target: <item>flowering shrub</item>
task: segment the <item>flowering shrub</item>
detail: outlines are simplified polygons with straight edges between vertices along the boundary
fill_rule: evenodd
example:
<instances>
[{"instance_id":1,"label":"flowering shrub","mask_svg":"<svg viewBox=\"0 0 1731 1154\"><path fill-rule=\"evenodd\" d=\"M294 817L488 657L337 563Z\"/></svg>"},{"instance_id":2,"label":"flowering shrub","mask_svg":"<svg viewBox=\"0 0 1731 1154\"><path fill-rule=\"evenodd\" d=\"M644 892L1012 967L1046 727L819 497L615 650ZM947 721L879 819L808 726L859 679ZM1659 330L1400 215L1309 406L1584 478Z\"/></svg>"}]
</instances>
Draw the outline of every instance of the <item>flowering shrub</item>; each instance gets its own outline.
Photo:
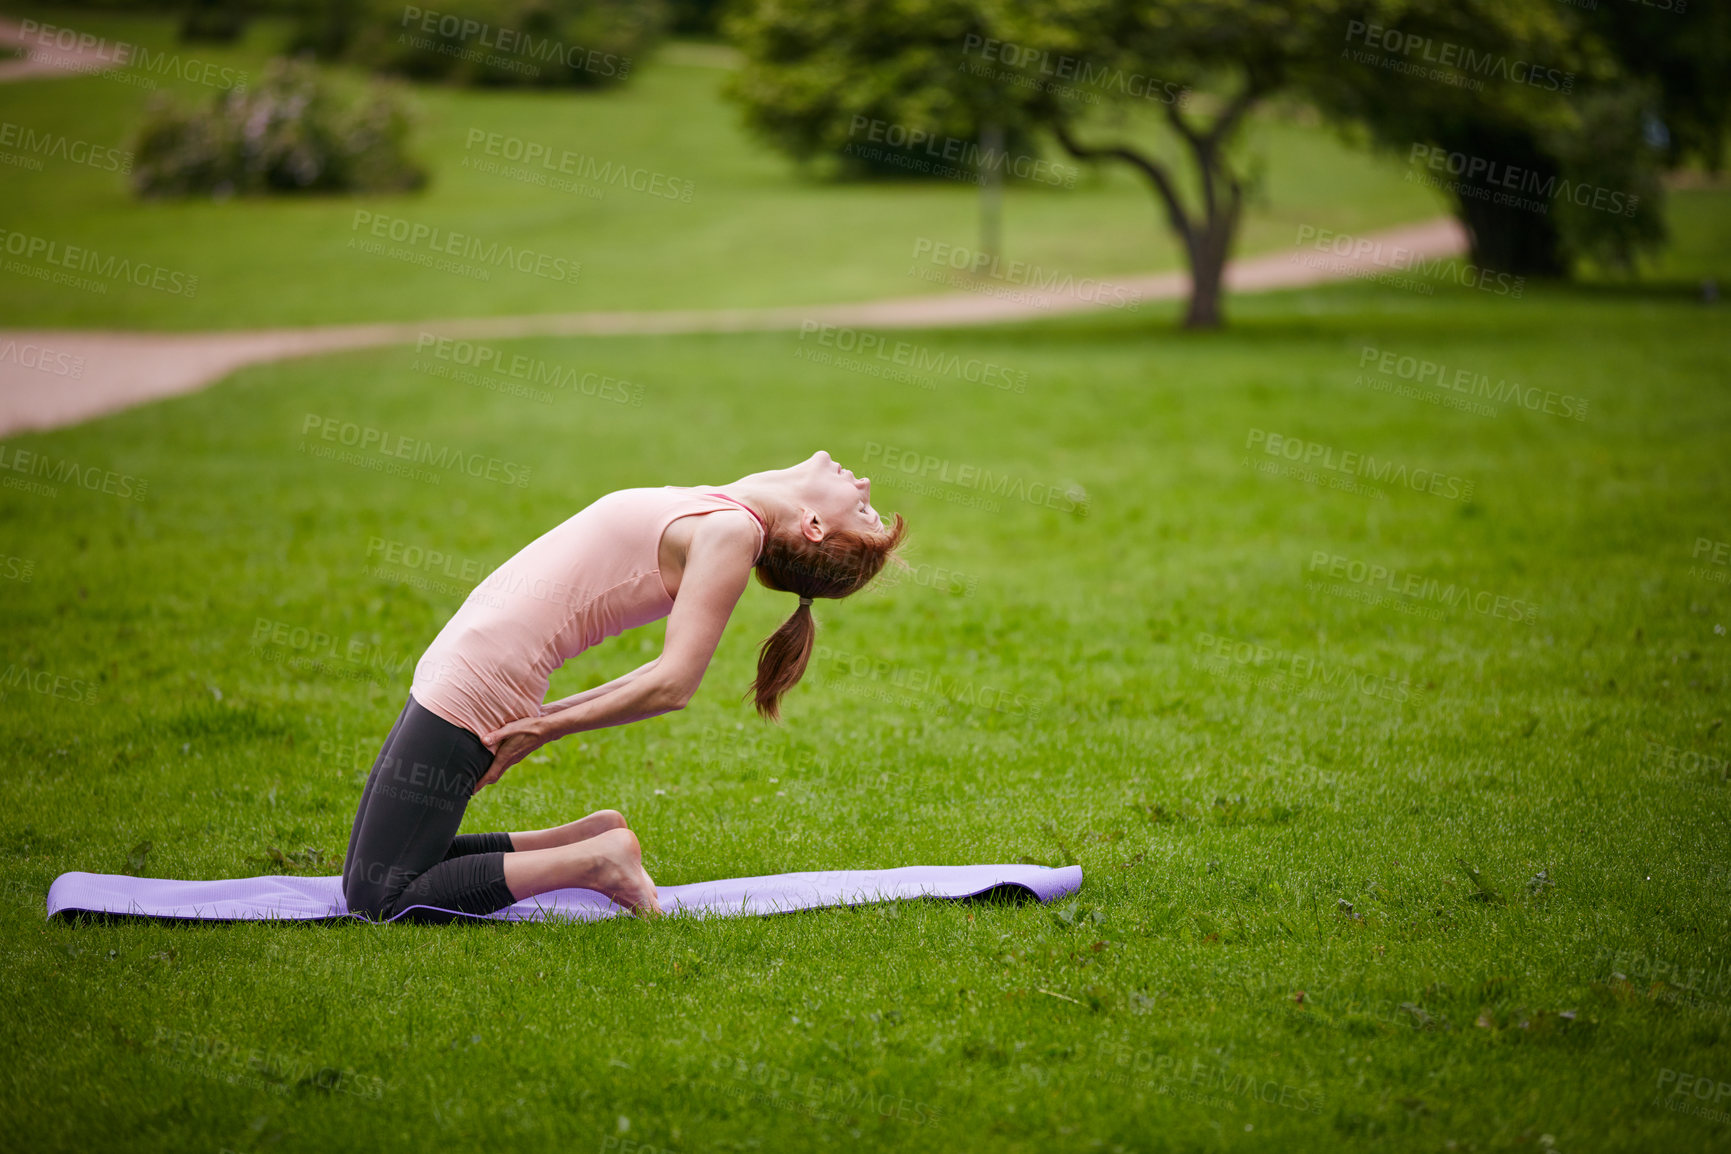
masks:
<instances>
[{"instance_id":1,"label":"flowering shrub","mask_svg":"<svg viewBox=\"0 0 1731 1154\"><path fill-rule=\"evenodd\" d=\"M386 192L413 189L425 184L426 173L404 155L408 118L398 102L379 88L347 107L338 107L316 67L307 61L279 58L267 66L257 87L219 92L205 109L181 107L162 96L152 102L134 144L133 186L144 197L230 196L306 192Z\"/></svg>"}]
</instances>

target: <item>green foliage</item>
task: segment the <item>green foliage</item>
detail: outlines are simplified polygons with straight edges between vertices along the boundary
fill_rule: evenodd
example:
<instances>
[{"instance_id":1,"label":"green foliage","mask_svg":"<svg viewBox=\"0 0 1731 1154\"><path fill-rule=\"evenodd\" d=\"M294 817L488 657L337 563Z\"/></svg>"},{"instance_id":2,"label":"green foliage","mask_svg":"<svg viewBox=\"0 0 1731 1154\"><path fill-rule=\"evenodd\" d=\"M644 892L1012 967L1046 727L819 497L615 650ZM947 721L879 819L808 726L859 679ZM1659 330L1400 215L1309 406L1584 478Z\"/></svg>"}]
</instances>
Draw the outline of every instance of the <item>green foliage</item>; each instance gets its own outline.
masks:
<instances>
[{"instance_id":1,"label":"green foliage","mask_svg":"<svg viewBox=\"0 0 1731 1154\"><path fill-rule=\"evenodd\" d=\"M1580 6L1575 17L1584 21L1601 40L1612 45L1623 72L1636 82L1651 87L1643 106L1663 129L1658 145L1669 168L1697 161L1716 171L1721 167L1727 137L1731 132L1731 92L1724 81L1731 72L1731 6L1717 2L1693 3L1688 0L1646 0L1642 3L1603 3Z\"/></svg>"},{"instance_id":2,"label":"green foliage","mask_svg":"<svg viewBox=\"0 0 1731 1154\"><path fill-rule=\"evenodd\" d=\"M678 35L711 38L720 34L723 14L729 0L669 0L669 30Z\"/></svg>"},{"instance_id":3,"label":"green foliage","mask_svg":"<svg viewBox=\"0 0 1731 1154\"><path fill-rule=\"evenodd\" d=\"M246 5L234 3L229 0L188 0L183 6L179 30L180 40L187 42L231 43L242 37L251 14Z\"/></svg>"},{"instance_id":4,"label":"green foliage","mask_svg":"<svg viewBox=\"0 0 1731 1154\"><path fill-rule=\"evenodd\" d=\"M846 176L893 174L941 179L945 170L977 174L981 166L977 148L988 122L1000 123L1009 134L1003 150L1018 159L1035 153L1022 119L994 96L995 85L973 77L963 66L970 62L960 49L968 36L982 37L990 26L974 0L850 0L844 3L741 4L727 15L728 36L745 54L746 64L730 83L728 93L743 105L748 123L757 133L799 160L819 160L824 171ZM907 144L910 133L919 135L921 143Z\"/></svg>"},{"instance_id":5,"label":"green foliage","mask_svg":"<svg viewBox=\"0 0 1731 1154\"><path fill-rule=\"evenodd\" d=\"M1685 90L1694 72L1678 69L1669 49L1685 40L1698 42L1697 60L1731 61L1725 20L1702 9L1693 22L1674 12L1624 3L1577 6L1545 0L1406 0L1398 4L1361 3L1348 10L1358 29L1382 28L1380 43L1362 31L1343 46L1338 65L1306 87L1308 95L1342 122L1365 126L1378 143L1403 156L1416 145L1435 146L1478 166L1481 176L1456 182L1448 195L1473 236L1475 259L1484 266L1520 273L1562 276L1585 260L1628 267L1655 250L1665 234L1660 169L1683 154L1650 142L1652 128L1674 118L1690 140L1723 134L1728 103L1721 84L1715 96ZM1509 192L1543 207L1499 203L1498 196Z\"/></svg>"},{"instance_id":6,"label":"green foliage","mask_svg":"<svg viewBox=\"0 0 1731 1154\"><path fill-rule=\"evenodd\" d=\"M1571 192L1550 199L1564 253L1573 260L1589 259L1625 270L1633 270L1641 257L1655 253L1666 237L1664 186L1661 181L1665 154L1646 139L1646 129L1657 103L1646 84L1585 91L1578 98L1571 122L1540 134L1541 149L1555 160L1559 175L1572 186ZM1607 211L1610 194L1619 194L1633 211Z\"/></svg>"},{"instance_id":7,"label":"green foliage","mask_svg":"<svg viewBox=\"0 0 1731 1154\"><path fill-rule=\"evenodd\" d=\"M255 88L217 92L203 109L181 106L166 94L153 99L135 139L133 187L143 197L231 196L312 192L399 192L424 185L425 173L404 154L409 122L398 100L377 88L359 101L340 107L313 63L282 58L271 63Z\"/></svg>"},{"instance_id":8,"label":"green foliage","mask_svg":"<svg viewBox=\"0 0 1731 1154\"><path fill-rule=\"evenodd\" d=\"M438 80L467 85L599 88L623 83L661 37L669 16L664 0L442 0L438 5L406 6L398 0L354 0L360 7L349 48L351 58L377 69L424 80Z\"/></svg>"}]
</instances>

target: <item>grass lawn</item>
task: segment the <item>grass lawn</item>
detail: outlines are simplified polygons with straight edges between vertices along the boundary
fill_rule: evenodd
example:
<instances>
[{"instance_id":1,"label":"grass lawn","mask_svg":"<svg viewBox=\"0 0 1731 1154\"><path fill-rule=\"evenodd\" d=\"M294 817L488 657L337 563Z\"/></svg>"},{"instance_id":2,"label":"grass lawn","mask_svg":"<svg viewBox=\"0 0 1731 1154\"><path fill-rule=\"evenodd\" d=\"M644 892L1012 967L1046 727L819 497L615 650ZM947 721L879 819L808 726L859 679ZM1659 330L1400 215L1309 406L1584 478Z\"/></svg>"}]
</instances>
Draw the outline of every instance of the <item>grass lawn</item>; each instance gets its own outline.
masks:
<instances>
[{"instance_id":1,"label":"grass lawn","mask_svg":"<svg viewBox=\"0 0 1731 1154\"><path fill-rule=\"evenodd\" d=\"M1727 587L1729 356L1722 315L1679 289L1534 290L1518 302L1443 287L1434 298L1349 286L1235 302L1230 333L1193 337L1125 312L1018 329L917 335L918 357L989 361L1025 391L974 384L944 361L913 383L838 366L798 334L514 343L511 351L638 385L641 405L438 377L407 348L256 368L206 392L0 447L78 464L82 480L45 493L0 488L0 615L7 641L0 789L0 1042L12 1056L0 1109L31 1150L217 1149L797 1150L1711 1151L1728 1142L1719 1086L1731 1080L1731 859L1727 859ZM368 764L405 695L411 664L478 573L600 493L624 485L718 482L822 447L875 478L879 506L909 515L912 569L893 587L819 610L821 651L776 729L741 705L753 651L791 599L749 591L700 695L684 713L551 746L470 807L466 829L542 827L606 805L626 811L663 884L773 871L1036 859L1085 867L1079 899L1060 908L919 903L741 921L388 928L44 924L43 893L65 869L211 877L335 869ZM319 457L308 419L350 422L531 469L526 487ZM1400 378L1402 355L1523 387L1487 414L1432 405L1436 387ZM1677 277L1727 271L1724 193L1687 197ZM637 663L659 643L654 627L582 655L554 684L565 692ZM1298 442L1396 465L1380 482L1330 467L1292 476L1278 450Z\"/></svg>"},{"instance_id":2,"label":"grass lawn","mask_svg":"<svg viewBox=\"0 0 1731 1154\"><path fill-rule=\"evenodd\" d=\"M55 287L16 272L0 271L0 314L6 324L192 329L535 313L586 309L760 306L842 301L952 291L909 275L917 242L978 244L978 190L954 182L817 183L743 131L738 107L718 95L727 73L702 46L675 44L644 65L628 86L600 94L482 92L426 85L404 90L419 123L412 149L433 174L430 186L418 195L263 202L138 202L118 172L47 157L40 171L0 164L0 229L198 277L192 297L117 282L100 292ZM1239 252L1288 248L1301 224L1360 232L1444 214L1437 195L1408 182L1400 160L1368 156L1341 145L1332 132L1271 111L1253 124L1252 150L1266 161L1267 181L1246 217ZM1150 189L1121 168L1084 170L1073 189L1021 184L1006 190L1004 256L1075 276L1106 276L1180 267L1180 257ZM0 121L105 148L126 148L152 94L137 84L101 76L0 84ZM486 281L351 248L375 219L387 218L582 264L575 281L557 281L489 266ZM41 20L256 75L284 30L261 21L240 47L176 46L170 21L49 9L36 13ZM486 135L576 154L571 169L594 176L576 189L545 187L475 165L499 164ZM607 182L605 173L629 171L683 199L637 192ZM134 69L130 79L153 79L183 99L209 99L211 90Z\"/></svg>"}]
</instances>

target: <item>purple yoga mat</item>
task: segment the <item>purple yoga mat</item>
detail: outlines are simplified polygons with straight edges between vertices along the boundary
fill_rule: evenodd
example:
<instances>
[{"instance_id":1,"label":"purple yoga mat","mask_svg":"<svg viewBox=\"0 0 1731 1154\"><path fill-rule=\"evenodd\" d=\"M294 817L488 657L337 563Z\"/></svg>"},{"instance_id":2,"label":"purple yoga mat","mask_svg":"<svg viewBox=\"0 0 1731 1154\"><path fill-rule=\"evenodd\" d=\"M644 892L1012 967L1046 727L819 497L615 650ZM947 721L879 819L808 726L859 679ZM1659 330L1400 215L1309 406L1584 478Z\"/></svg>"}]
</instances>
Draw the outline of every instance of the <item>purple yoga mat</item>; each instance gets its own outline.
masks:
<instances>
[{"instance_id":1,"label":"purple yoga mat","mask_svg":"<svg viewBox=\"0 0 1731 1154\"><path fill-rule=\"evenodd\" d=\"M1080 866L1058 868L1013 864L1009 865L920 866L891 869L793 873L657 887L663 911L700 916L752 916L839 905L853 905L921 897L965 898L1001 887L1018 887L1045 903L1075 891L1083 881ZM206 881L137 878L132 876L68 872L55 879L47 897L47 916L85 912L200 921L312 920L349 917L339 877L263 877ZM446 914L483 920L605 919L626 912L601 894L585 889L564 889L543 894L487 915ZM394 921L415 910L435 907L414 907L399 912Z\"/></svg>"}]
</instances>

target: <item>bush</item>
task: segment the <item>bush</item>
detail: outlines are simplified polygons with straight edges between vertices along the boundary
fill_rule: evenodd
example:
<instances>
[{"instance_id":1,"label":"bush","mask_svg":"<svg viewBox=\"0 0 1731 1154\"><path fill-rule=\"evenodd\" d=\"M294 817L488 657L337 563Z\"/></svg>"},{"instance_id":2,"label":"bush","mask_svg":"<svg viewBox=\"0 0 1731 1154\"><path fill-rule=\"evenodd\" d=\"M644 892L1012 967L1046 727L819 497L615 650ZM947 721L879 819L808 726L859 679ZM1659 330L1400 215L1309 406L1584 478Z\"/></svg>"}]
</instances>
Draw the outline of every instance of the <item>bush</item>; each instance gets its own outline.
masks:
<instances>
[{"instance_id":1,"label":"bush","mask_svg":"<svg viewBox=\"0 0 1731 1154\"><path fill-rule=\"evenodd\" d=\"M350 54L362 16L358 9L357 0L302 0L297 9L287 49L294 54L313 54L321 59L336 60Z\"/></svg>"},{"instance_id":2,"label":"bush","mask_svg":"<svg viewBox=\"0 0 1731 1154\"><path fill-rule=\"evenodd\" d=\"M268 64L256 89L219 92L205 110L182 108L161 94L152 102L134 144L133 186L144 197L230 196L300 192L386 192L413 189L425 184L426 174L403 154L408 118L397 101L378 89L348 107L338 108L316 68L310 62L280 58Z\"/></svg>"},{"instance_id":3,"label":"bush","mask_svg":"<svg viewBox=\"0 0 1731 1154\"><path fill-rule=\"evenodd\" d=\"M437 0L423 8L407 7L398 0L366 0L349 55L370 67L419 79L478 85L605 87L622 82L662 34L668 19L664 0Z\"/></svg>"},{"instance_id":4,"label":"bush","mask_svg":"<svg viewBox=\"0 0 1731 1154\"><path fill-rule=\"evenodd\" d=\"M825 178L931 180L978 178L986 168L1007 172L1006 184L1019 173L1036 173L1041 149L1017 116L1004 117L1006 103L991 81L975 78L961 49L970 33L987 33L973 0L934 0L915 15L897 5L799 0L760 0L726 6L723 21L730 41L742 51L746 64L728 80L727 93L744 107L746 123L764 139ZM993 118L1005 128L1001 145L987 149L983 129Z\"/></svg>"},{"instance_id":5,"label":"bush","mask_svg":"<svg viewBox=\"0 0 1731 1154\"><path fill-rule=\"evenodd\" d=\"M238 40L245 31L250 15L246 8L229 0L190 0L181 11L179 37L182 42L232 43Z\"/></svg>"}]
</instances>

